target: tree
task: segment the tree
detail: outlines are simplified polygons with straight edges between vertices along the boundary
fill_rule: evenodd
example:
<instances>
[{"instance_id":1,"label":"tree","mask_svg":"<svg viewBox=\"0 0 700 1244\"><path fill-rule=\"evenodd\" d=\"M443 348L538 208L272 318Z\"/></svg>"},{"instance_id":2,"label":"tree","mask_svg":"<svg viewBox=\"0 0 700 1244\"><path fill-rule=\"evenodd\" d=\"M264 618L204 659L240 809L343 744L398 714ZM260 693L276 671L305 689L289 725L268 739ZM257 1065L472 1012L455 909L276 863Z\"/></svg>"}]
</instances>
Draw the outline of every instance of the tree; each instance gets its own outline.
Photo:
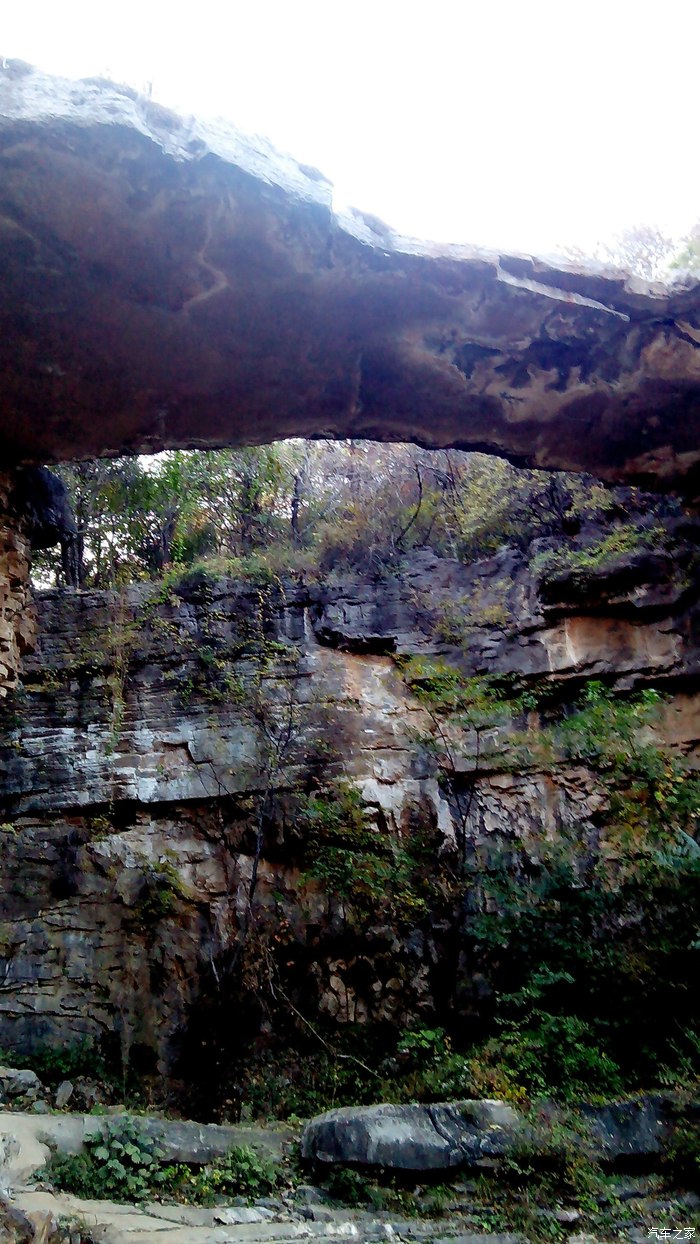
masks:
<instances>
[{"instance_id":1,"label":"tree","mask_svg":"<svg viewBox=\"0 0 700 1244\"><path fill-rule=\"evenodd\" d=\"M700 220L692 228L686 237L682 240L678 249L672 258L670 266L674 273L683 271L693 274L700 274Z\"/></svg>"},{"instance_id":2,"label":"tree","mask_svg":"<svg viewBox=\"0 0 700 1244\"><path fill-rule=\"evenodd\" d=\"M616 494L587 477L517 469L498 457L454 451L426 451L412 445L294 440L263 447L203 452L179 451L144 457L85 462L60 468L76 513L78 586L103 588L161 576L166 569L217 560L219 572L238 576L259 573L327 575L339 571L378 576L395 573L411 550L430 546L437 554L470 563L495 554L505 543L523 550L537 537L569 538L584 524L614 510ZM66 574L53 553L38 556L35 563L42 582L66 583Z\"/></svg>"},{"instance_id":3,"label":"tree","mask_svg":"<svg viewBox=\"0 0 700 1244\"><path fill-rule=\"evenodd\" d=\"M668 281L670 267L676 245L673 239L661 232L659 228L650 224L638 224L624 229L607 241L599 240L589 252L577 246L568 245L563 248L563 253L574 262L584 265L588 259L597 263L622 269L650 281Z\"/></svg>"}]
</instances>

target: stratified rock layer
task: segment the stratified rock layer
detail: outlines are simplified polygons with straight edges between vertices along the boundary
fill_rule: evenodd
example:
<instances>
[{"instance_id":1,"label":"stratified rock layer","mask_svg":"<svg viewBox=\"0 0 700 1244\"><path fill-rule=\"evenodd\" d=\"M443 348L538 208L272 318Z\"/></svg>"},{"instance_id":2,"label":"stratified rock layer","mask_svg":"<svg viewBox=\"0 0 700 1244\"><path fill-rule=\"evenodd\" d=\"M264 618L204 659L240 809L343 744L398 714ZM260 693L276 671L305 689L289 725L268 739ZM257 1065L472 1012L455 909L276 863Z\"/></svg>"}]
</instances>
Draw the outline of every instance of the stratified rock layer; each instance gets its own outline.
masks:
<instances>
[{"instance_id":1,"label":"stratified rock layer","mask_svg":"<svg viewBox=\"0 0 700 1244\"><path fill-rule=\"evenodd\" d=\"M275 947L282 948L283 987L304 1011L336 1024L388 1022L399 1027L450 1008L457 976L466 1013L471 1005L468 969L450 958L450 931L445 923L378 920L353 929L342 902L311 877L295 797L342 774L355 785L377 830L399 845L424 832L436 854L453 849L459 822L429 752L416 742L430 723L395 665L394 655L443 656L469 674L514 675L535 689L549 687L561 699L575 699L586 678L601 678L621 689L654 685L670 693L663 724L666 739L691 755L699 746L697 588L691 573L698 527L683 520L674 552L652 554L644 545L589 573L587 613L564 571L543 580L533 574L525 554L509 549L470 567L421 550L407 559L401 577L379 582L348 577L324 585L235 583L195 574L174 589L143 584L115 592L49 592L38 600L39 646L27 662L23 686L0 721L2 889L0 893L0 1046L18 1048L118 1034L128 1055L173 1076L191 1028L217 989L211 967L236 946L246 925L256 848L256 823L273 768L276 797L257 867L251 984L241 997L236 1024L256 1001L256 974ZM468 828L470 848L485 869L501 849L536 854L543 840L595 838L601 814L601 790L582 762L512 771L505 734L496 736L475 780L473 742L466 736L455 761L475 787ZM270 738L289 722L289 748L271 756ZM453 629L455 608L465 626L459 644L444 637L446 617Z\"/></svg>"},{"instance_id":2,"label":"stratified rock layer","mask_svg":"<svg viewBox=\"0 0 700 1244\"><path fill-rule=\"evenodd\" d=\"M29 579L30 563L30 541L24 520L11 509L10 500L15 480L11 474L0 472L0 699L16 686L22 657L31 647L34 637L34 613L31 603Z\"/></svg>"},{"instance_id":3,"label":"stratified rock layer","mask_svg":"<svg viewBox=\"0 0 700 1244\"><path fill-rule=\"evenodd\" d=\"M321 175L224 126L198 124L102 80L72 82L45 76L16 61L0 63L0 366L0 454L7 460L39 462L169 447L252 443L293 435L359 436L486 449L526 464L587 470L606 480L654 481L695 494L700 460L700 288L695 281L671 288L650 287L617 271L583 271L526 257L422 244L398 236L373 217L334 214L331 188Z\"/></svg>"}]
</instances>

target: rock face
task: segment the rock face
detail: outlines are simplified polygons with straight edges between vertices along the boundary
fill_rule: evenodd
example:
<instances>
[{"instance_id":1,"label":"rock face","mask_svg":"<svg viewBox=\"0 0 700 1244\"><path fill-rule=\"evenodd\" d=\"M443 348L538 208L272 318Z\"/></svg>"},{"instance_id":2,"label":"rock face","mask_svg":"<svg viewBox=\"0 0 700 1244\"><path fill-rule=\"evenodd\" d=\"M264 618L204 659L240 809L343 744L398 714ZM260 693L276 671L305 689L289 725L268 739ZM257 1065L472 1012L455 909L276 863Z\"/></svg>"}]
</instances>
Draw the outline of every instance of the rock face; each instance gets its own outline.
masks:
<instances>
[{"instance_id":1,"label":"rock face","mask_svg":"<svg viewBox=\"0 0 700 1244\"><path fill-rule=\"evenodd\" d=\"M31 467L14 471L0 471L0 699L15 688L23 657L32 647L35 631L35 622L29 579L32 548L47 548L60 541L68 581L76 581L71 569L75 559L74 544L76 528L64 485L59 478L44 468Z\"/></svg>"},{"instance_id":2,"label":"rock face","mask_svg":"<svg viewBox=\"0 0 700 1244\"><path fill-rule=\"evenodd\" d=\"M102 80L74 82L44 76L18 61L0 66L0 174L2 181L0 343L0 455L6 461L40 462L178 446L214 446L313 434L367 437L492 450L522 464L587 470L606 480L650 482L696 492L700 454L700 286L650 287L617 271L583 271L526 257L416 243L360 212L339 217L332 209L332 187L317 173L224 126L200 125Z\"/></svg>"},{"instance_id":3,"label":"rock face","mask_svg":"<svg viewBox=\"0 0 700 1244\"><path fill-rule=\"evenodd\" d=\"M386 1168L403 1171L424 1171L485 1165L536 1142L542 1155L546 1150L549 1136L556 1142L556 1126L562 1127L556 1107L541 1107L540 1120L533 1131L533 1123L507 1103L485 1100L426 1105L385 1105L331 1110L309 1121L301 1135L301 1153L306 1160L318 1163ZM602 1106L582 1106L580 1143L585 1140L593 1153L607 1165L657 1167L668 1146L674 1127L685 1128L689 1120L696 1120L700 1106L659 1096L649 1096Z\"/></svg>"},{"instance_id":4,"label":"rock face","mask_svg":"<svg viewBox=\"0 0 700 1244\"><path fill-rule=\"evenodd\" d=\"M671 693L664 723L666 739L693 753L700 742L697 683L700 666L695 578L696 526L681 519L674 550L652 556L644 546L592 571L590 613L574 603L570 573L534 574L527 554L509 549L469 567L424 551L413 554L400 576L381 582L345 577L322 585L239 583L193 575L172 589L140 584L120 593L48 592L38 598L39 644L27 663L22 689L3 710L0 726L2 887L0 893L0 1047L22 1050L48 1042L117 1038L126 1062L173 1078L196 1024L204 1027L217 984L213 966L236 947L252 918L250 985L231 1021L242 1033L258 1003L259 974L277 954L284 988L297 1004L336 1023L387 1022L403 1028L411 1018L435 1016L453 995L446 926L376 920L354 929L344 904L312 876L299 819L299 793L318 790L319 781L342 773L354 784L377 831L401 844L424 832L436 855L453 847L458 829L454 808L437 778L434 758L415 741L429 723L394 662L401 655L444 656L470 674L500 674L574 698L586 678L599 677L622 689L655 685ZM513 772L504 743L494 736L492 757L475 780L468 830L472 851L486 863L499 844L536 853L539 843L565 833L584 841L600 815L600 795L584 765L574 762L541 773L535 763ZM469 783L474 765L467 737L459 762Z\"/></svg>"},{"instance_id":5,"label":"rock face","mask_svg":"<svg viewBox=\"0 0 700 1244\"><path fill-rule=\"evenodd\" d=\"M14 492L15 477L13 473L0 472L0 700L15 687L23 655L30 649L34 636L34 618L29 585L30 557L30 540L26 522L17 514L10 500Z\"/></svg>"},{"instance_id":6,"label":"rock face","mask_svg":"<svg viewBox=\"0 0 700 1244\"><path fill-rule=\"evenodd\" d=\"M312 1120L304 1129L301 1139L301 1152L304 1159L325 1164L383 1167L395 1170L424 1172L477 1165L485 1158L501 1157L514 1145L522 1130L522 1124L515 1110L500 1101L469 1101L434 1105L383 1105L360 1108L352 1107L330 1111Z\"/></svg>"}]
</instances>

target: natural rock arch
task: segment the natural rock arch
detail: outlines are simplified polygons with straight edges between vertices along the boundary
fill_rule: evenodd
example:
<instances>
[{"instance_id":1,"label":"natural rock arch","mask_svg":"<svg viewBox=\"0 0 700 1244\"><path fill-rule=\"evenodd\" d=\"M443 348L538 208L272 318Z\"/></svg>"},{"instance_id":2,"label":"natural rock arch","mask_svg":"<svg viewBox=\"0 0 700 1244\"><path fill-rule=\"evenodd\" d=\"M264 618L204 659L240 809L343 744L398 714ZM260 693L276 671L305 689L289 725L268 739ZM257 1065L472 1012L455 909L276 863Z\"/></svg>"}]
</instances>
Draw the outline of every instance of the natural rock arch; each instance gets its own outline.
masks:
<instances>
[{"instance_id":1,"label":"natural rock arch","mask_svg":"<svg viewBox=\"0 0 700 1244\"><path fill-rule=\"evenodd\" d=\"M331 188L321 175L226 127L201 125L103 80L70 81L45 76L18 61L0 67L0 253L2 257L0 453L5 462L35 462L173 447L252 443L292 435L360 436L483 449L526 465L591 471L601 478L695 491L700 465L700 284L691 280L667 290L614 271L583 271L527 257L499 255L461 246L435 246L400 237L371 216L334 214Z\"/></svg>"},{"instance_id":2,"label":"natural rock arch","mask_svg":"<svg viewBox=\"0 0 700 1244\"><path fill-rule=\"evenodd\" d=\"M462 246L439 246L400 237L372 216L334 213L331 187L321 174L224 125L200 125L104 80L70 81L42 74L20 61L0 61L0 368L0 696L16 678L21 655L31 643L26 523L13 505L16 466L111 454L264 442L287 436L367 437L491 451L522 465L588 471L607 481L637 482L697 496L700 469L700 283L689 279L669 289L613 271L580 270L525 256L507 256Z\"/></svg>"}]
</instances>

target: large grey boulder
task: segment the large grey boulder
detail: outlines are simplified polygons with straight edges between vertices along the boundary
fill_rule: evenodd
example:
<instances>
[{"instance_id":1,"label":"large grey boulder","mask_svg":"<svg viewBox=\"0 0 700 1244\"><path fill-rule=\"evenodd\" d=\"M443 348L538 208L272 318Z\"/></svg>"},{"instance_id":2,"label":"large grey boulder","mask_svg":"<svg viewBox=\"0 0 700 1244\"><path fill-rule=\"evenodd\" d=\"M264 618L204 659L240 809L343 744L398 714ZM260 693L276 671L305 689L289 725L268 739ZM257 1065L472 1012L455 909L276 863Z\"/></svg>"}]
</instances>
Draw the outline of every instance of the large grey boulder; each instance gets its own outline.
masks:
<instances>
[{"instance_id":1,"label":"large grey boulder","mask_svg":"<svg viewBox=\"0 0 700 1244\"><path fill-rule=\"evenodd\" d=\"M609 1167L641 1166L651 1170L659 1167L676 1127L700 1126L700 1103L682 1102L670 1095L649 1095L605 1105L580 1104L574 1118L553 1103L541 1105L536 1115L522 1115L506 1103L488 1100L428 1105L383 1105L337 1109L316 1117L307 1124L301 1136L301 1157L317 1163L391 1168L398 1170L427 1171L479 1165L484 1159L498 1159L523 1146L543 1156L560 1145L562 1134L585 1145L590 1154Z\"/></svg>"},{"instance_id":2,"label":"large grey boulder","mask_svg":"<svg viewBox=\"0 0 700 1244\"><path fill-rule=\"evenodd\" d=\"M700 1122L700 1103L682 1103L668 1095L650 1094L624 1101L594 1106L583 1104L580 1111L589 1131L592 1143L606 1161L623 1167L627 1162L637 1163L642 1159L653 1165L667 1150L668 1143L675 1126Z\"/></svg>"},{"instance_id":3,"label":"large grey boulder","mask_svg":"<svg viewBox=\"0 0 700 1244\"><path fill-rule=\"evenodd\" d=\"M503 1156L523 1133L523 1122L515 1110L503 1102L484 1100L430 1105L385 1105L343 1108L330 1111L310 1121L301 1135L301 1151L303 1159L319 1162L384 1167L400 1170L429 1171L476 1164L482 1159Z\"/></svg>"}]
</instances>

